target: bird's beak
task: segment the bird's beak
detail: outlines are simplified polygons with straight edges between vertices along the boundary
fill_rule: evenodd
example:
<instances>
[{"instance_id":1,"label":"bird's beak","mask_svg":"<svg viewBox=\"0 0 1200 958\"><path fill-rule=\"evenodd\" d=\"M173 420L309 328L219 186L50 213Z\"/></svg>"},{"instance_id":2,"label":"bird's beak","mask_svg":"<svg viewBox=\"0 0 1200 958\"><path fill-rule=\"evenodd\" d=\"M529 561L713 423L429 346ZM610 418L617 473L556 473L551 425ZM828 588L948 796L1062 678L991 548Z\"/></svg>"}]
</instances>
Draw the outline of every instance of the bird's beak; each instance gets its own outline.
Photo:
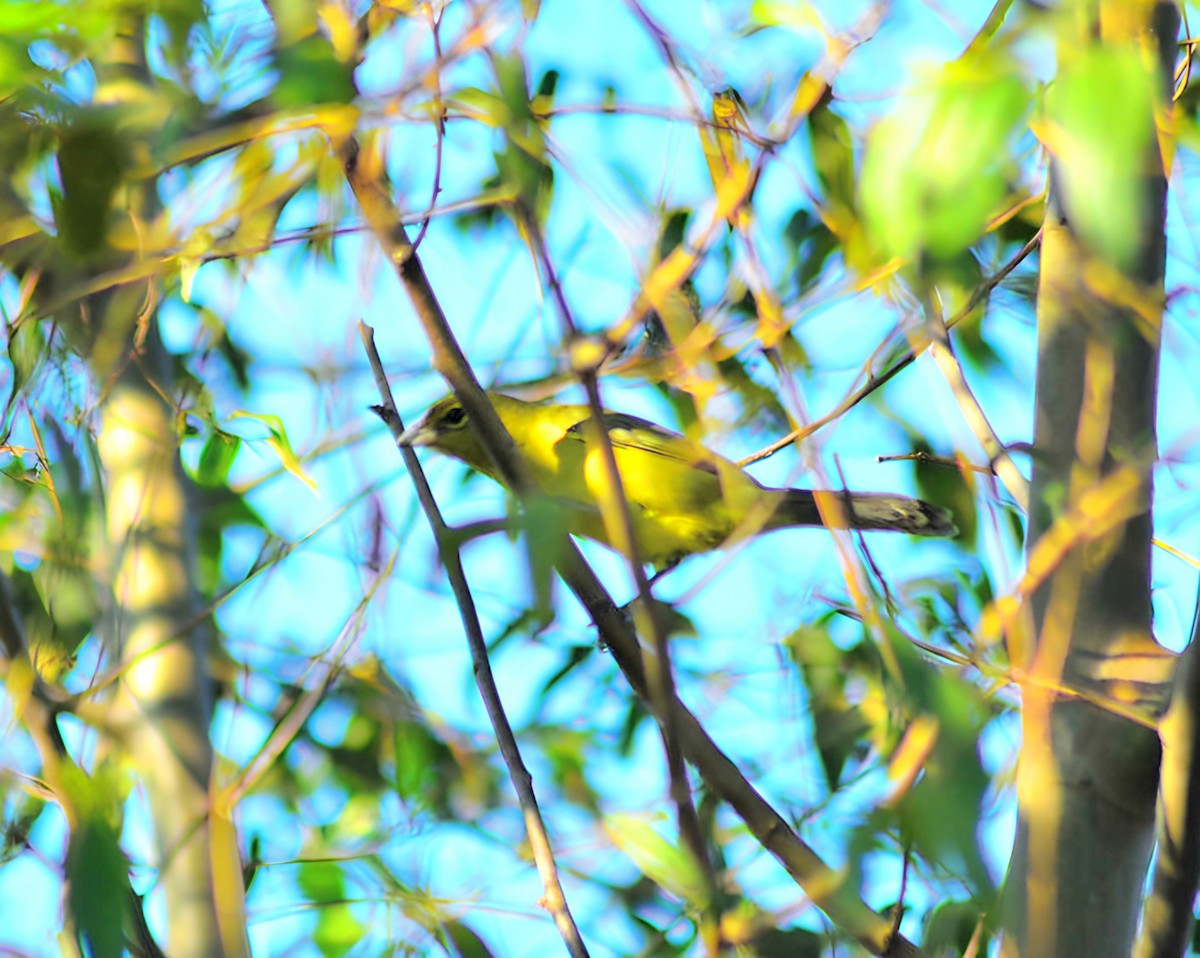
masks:
<instances>
[{"instance_id":1,"label":"bird's beak","mask_svg":"<svg viewBox=\"0 0 1200 958\"><path fill-rule=\"evenodd\" d=\"M434 441L436 436L435 431L429 427L424 417L407 428L401 435L397 441L400 446L408 447L425 446L431 445Z\"/></svg>"}]
</instances>

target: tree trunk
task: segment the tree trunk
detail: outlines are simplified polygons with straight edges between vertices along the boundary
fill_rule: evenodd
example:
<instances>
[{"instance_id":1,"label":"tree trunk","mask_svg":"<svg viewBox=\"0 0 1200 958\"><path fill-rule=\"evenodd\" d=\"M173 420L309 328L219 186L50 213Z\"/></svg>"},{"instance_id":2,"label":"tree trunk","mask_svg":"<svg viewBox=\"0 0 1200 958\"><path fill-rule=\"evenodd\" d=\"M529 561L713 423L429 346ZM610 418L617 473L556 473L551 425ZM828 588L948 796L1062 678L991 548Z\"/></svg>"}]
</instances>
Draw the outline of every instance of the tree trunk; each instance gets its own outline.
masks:
<instances>
[{"instance_id":1,"label":"tree trunk","mask_svg":"<svg viewBox=\"0 0 1200 958\"><path fill-rule=\"evenodd\" d=\"M1170 659L1153 639L1150 587L1151 514L1159 340L1163 303L1166 181L1157 139L1152 134L1126 182L1138 214L1138 232L1129 258L1118 262L1083 226L1080 197L1098 188L1089 178L1095 157L1055 153L1042 245L1038 303L1039 351L1028 554L1030 575L1051 552L1054 564L1033 595L1031 614L1010 638L1012 665L1025 673L1022 752L1018 774L1018 832L1006 887L1005 956L1128 956L1136 932L1152 841L1161 747L1156 731L1095 702L1104 698L1141 708L1153 717L1169 678ZM1103 54L1140 50L1162 102L1169 104L1178 15L1173 3L1103 3L1084 37L1066 39L1061 55L1065 69L1088 43ZM1056 550L1052 533L1070 546Z\"/></svg>"},{"instance_id":2,"label":"tree trunk","mask_svg":"<svg viewBox=\"0 0 1200 958\"><path fill-rule=\"evenodd\" d=\"M122 672L109 721L115 740L137 775L155 826L160 877L166 900L168 921L166 952L175 958L224 955L216 903L210 837L210 780L213 758L209 734L212 706L194 576L195 510L189 502L191 490L179 459L180 421L174 398L172 361L159 337L152 305L160 298L153 289L129 285L107 290L90 299L87 328L91 329L90 367L102 400L97 441L105 488L106 530L113 611L108 649L120 658ZM119 104L150 80L145 61L145 19L140 11L128 11L120 19L110 57L100 72L97 101ZM161 212L152 184L131 184L125 194L128 216L145 225Z\"/></svg>"}]
</instances>

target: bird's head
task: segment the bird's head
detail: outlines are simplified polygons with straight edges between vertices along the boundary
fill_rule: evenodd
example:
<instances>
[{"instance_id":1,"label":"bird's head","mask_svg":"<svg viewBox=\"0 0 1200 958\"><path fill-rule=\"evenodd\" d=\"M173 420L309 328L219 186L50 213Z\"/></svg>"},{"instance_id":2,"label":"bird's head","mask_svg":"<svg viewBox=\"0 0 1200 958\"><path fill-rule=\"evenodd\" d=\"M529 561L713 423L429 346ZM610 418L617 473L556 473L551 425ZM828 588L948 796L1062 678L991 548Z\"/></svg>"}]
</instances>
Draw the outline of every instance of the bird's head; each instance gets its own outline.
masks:
<instances>
[{"instance_id":1,"label":"bird's head","mask_svg":"<svg viewBox=\"0 0 1200 958\"><path fill-rule=\"evenodd\" d=\"M399 444L412 447L421 446L432 448L454 457L477 469L488 471L491 467L490 459L469 427L467 413L455 395L449 395L435 403L420 419L405 430L399 440Z\"/></svg>"}]
</instances>

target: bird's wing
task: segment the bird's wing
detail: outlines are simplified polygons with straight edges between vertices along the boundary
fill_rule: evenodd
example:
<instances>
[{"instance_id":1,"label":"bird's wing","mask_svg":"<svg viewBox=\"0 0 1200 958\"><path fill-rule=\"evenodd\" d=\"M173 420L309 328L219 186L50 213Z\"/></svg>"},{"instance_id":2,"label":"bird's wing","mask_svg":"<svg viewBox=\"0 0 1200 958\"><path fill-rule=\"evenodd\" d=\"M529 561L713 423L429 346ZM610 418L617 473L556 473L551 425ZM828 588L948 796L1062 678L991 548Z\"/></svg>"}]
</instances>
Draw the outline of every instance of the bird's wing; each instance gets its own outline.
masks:
<instances>
[{"instance_id":1,"label":"bird's wing","mask_svg":"<svg viewBox=\"0 0 1200 958\"><path fill-rule=\"evenodd\" d=\"M620 412L603 412L602 422L614 448L642 451L666 458L708 472L716 473L717 469L713 460L714 454L686 437L639 417ZM587 427L594 420L589 416L576 422L567 429L563 439L585 440Z\"/></svg>"}]
</instances>

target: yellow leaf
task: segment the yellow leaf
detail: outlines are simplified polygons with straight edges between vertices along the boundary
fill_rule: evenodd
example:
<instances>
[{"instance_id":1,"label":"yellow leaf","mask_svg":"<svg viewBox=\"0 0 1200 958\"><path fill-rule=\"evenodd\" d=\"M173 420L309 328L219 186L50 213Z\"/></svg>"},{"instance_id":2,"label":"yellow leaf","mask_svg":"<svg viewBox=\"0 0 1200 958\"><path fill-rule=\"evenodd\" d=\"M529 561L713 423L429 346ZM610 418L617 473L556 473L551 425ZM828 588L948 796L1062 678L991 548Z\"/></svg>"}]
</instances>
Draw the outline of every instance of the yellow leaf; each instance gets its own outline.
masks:
<instances>
[{"instance_id":1,"label":"yellow leaf","mask_svg":"<svg viewBox=\"0 0 1200 958\"><path fill-rule=\"evenodd\" d=\"M334 3L325 3L321 8L318 15L327 30L335 54L342 63L348 62L358 53L358 31L355 23L342 5Z\"/></svg>"},{"instance_id":2,"label":"yellow leaf","mask_svg":"<svg viewBox=\"0 0 1200 958\"><path fill-rule=\"evenodd\" d=\"M249 418L263 423L269 429L269 434L264 440L277 455L284 469L307 485L315 495L320 495L316 482L304 472L299 459L291 446L281 419L277 416L270 414L260 414L241 411L235 411L230 418Z\"/></svg>"},{"instance_id":3,"label":"yellow leaf","mask_svg":"<svg viewBox=\"0 0 1200 958\"><path fill-rule=\"evenodd\" d=\"M730 224L739 229L748 229L751 219L750 203L757 175L745 153L741 141L741 133L750 131L744 115L744 103L735 89L728 88L713 95L712 126L705 126L700 129L701 144L707 166L722 210L728 203Z\"/></svg>"},{"instance_id":4,"label":"yellow leaf","mask_svg":"<svg viewBox=\"0 0 1200 958\"><path fill-rule=\"evenodd\" d=\"M887 775L894 786L887 800L889 804L897 801L909 790L930 756L937 741L939 730L939 722L934 716L925 714L917 717L907 729L888 766Z\"/></svg>"}]
</instances>

